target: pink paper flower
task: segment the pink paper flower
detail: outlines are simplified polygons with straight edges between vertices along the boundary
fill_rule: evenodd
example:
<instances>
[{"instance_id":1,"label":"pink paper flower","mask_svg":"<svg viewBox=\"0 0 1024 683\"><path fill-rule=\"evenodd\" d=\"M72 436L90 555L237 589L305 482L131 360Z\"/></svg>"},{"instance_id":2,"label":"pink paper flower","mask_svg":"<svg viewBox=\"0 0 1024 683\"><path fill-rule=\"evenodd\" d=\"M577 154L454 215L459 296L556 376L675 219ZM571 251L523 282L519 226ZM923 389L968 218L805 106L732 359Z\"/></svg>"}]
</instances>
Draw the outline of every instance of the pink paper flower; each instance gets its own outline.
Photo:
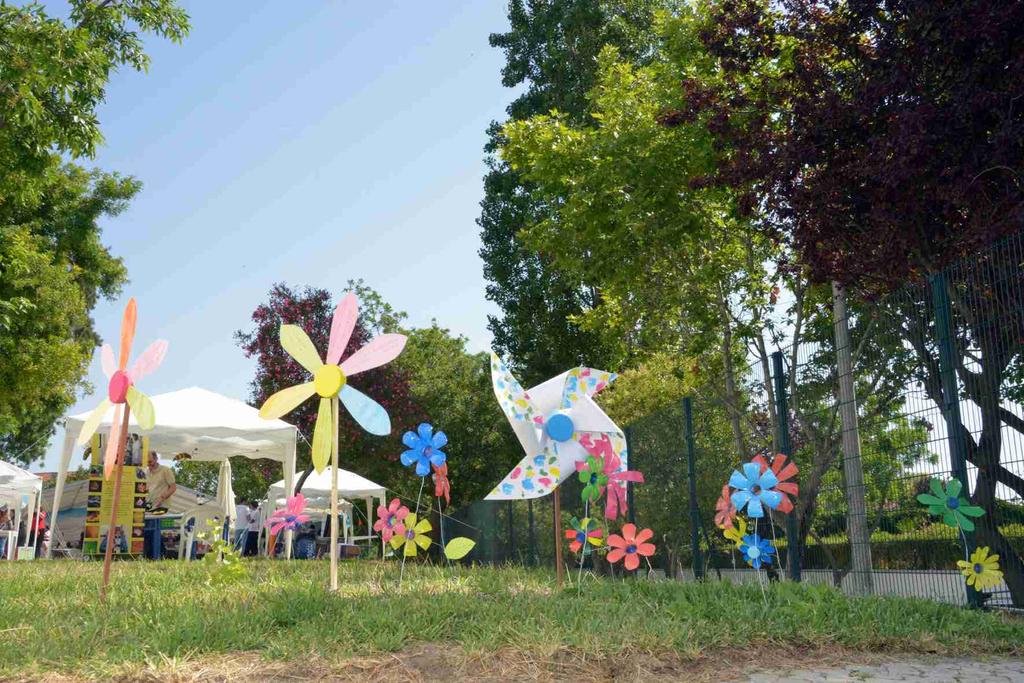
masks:
<instances>
[{"instance_id":1,"label":"pink paper flower","mask_svg":"<svg viewBox=\"0 0 1024 683\"><path fill-rule=\"evenodd\" d=\"M270 533L276 535L284 531L297 529L299 525L309 521L310 517L303 513L306 506L306 498L300 493L295 496L289 497L286 501L286 506L284 510L280 509L275 510L265 522L265 526L270 527Z\"/></svg>"},{"instance_id":2,"label":"pink paper flower","mask_svg":"<svg viewBox=\"0 0 1024 683\"><path fill-rule=\"evenodd\" d=\"M733 529L733 519L736 517L737 511L731 500L730 493L730 489L728 485L723 485L721 496L716 502L716 513L714 519L715 523L719 528L726 529Z\"/></svg>"},{"instance_id":3,"label":"pink paper flower","mask_svg":"<svg viewBox=\"0 0 1024 683\"><path fill-rule=\"evenodd\" d=\"M378 518L373 527L374 531L379 532L383 541L388 543L394 535L402 536L406 531L404 521L409 514L408 508L402 505L399 499L395 497L387 507L383 505L378 506L377 511Z\"/></svg>"},{"instance_id":4,"label":"pink paper flower","mask_svg":"<svg viewBox=\"0 0 1024 683\"><path fill-rule=\"evenodd\" d=\"M611 563L615 563L625 558L624 565L627 570L636 570L640 564L640 557L651 557L656 551L655 545L647 542L653 535L653 530L645 529L638 533L635 525L628 523L623 526L621 535L613 534L608 537L607 544L612 550L608 553L607 560Z\"/></svg>"}]
</instances>

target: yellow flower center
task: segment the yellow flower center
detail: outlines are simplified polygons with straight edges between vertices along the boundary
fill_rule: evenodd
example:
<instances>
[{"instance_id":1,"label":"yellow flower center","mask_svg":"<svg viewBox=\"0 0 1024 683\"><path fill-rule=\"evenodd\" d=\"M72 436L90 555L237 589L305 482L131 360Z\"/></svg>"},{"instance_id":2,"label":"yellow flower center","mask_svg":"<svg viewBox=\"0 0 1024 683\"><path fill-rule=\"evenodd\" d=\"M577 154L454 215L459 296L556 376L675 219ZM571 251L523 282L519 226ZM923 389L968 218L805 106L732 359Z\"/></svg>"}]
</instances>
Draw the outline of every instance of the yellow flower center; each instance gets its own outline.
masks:
<instances>
[{"instance_id":1,"label":"yellow flower center","mask_svg":"<svg viewBox=\"0 0 1024 683\"><path fill-rule=\"evenodd\" d=\"M347 380L345 375L338 365L326 364L317 370L314 376L314 384L316 392L322 397L327 398L331 398L337 395L344 386Z\"/></svg>"}]
</instances>

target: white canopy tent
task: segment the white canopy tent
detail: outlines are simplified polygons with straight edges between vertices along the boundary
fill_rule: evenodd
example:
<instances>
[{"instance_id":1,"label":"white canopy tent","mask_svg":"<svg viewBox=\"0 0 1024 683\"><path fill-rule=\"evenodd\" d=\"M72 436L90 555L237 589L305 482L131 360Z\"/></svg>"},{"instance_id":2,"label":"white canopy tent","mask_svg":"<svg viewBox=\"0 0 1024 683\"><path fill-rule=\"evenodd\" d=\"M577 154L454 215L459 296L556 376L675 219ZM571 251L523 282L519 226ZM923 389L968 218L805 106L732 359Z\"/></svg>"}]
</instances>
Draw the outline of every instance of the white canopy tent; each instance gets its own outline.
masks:
<instances>
[{"instance_id":1,"label":"white canopy tent","mask_svg":"<svg viewBox=\"0 0 1024 683\"><path fill-rule=\"evenodd\" d=\"M239 456L254 459L264 458L281 462L284 472L284 480L290 487L294 481L297 428L280 420L265 420L259 417L258 410L240 401L197 387L192 387L151 397L156 417L156 427L149 432L141 432L132 414L128 431L149 436L150 448L171 458L186 453L192 461L222 463L217 499L224 508L226 518L234 517L234 506L229 458ZM65 437L55 490L51 524L55 526L68 469L78 436L89 413L67 417L65 424ZM109 434L114 409L107 411L97 431L102 434Z\"/></svg>"},{"instance_id":2,"label":"white canopy tent","mask_svg":"<svg viewBox=\"0 0 1024 683\"><path fill-rule=\"evenodd\" d=\"M366 503L367 536L349 536L346 529L345 537L347 541L372 540L373 510L373 500L377 499L383 502L387 496L386 488L355 473L338 468L338 497L349 501L362 500ZM301 492L306 499L309 508L324 509L329 507L332 476L332 468L328 467L321 473L312 472L303 483ZM294 493L294 484L287 484L282 479L268 488L268 509L263 512L267 517L273 509L284 505L286 498Z\"/></svg>"},{"instance_id":3,"label":"white canopy tent","mask_svg":"<svg viewBox=\"0 0 1024 683\"><path fill-rule=\"evenodd\" d=\"M32 523L35 512L39 505L42 488L42 481L38 476L9 463L0 461L0 505L6 505L13 510L14 531L10 534L6 545L7 559L14 560L19 554L15 547L17 543L17 533L21 520L21 515L24 499L28 497L27 514L29 530L25 537L26 547L34 547L36 542L36 525Z\"/></svg>"}]
</instances>

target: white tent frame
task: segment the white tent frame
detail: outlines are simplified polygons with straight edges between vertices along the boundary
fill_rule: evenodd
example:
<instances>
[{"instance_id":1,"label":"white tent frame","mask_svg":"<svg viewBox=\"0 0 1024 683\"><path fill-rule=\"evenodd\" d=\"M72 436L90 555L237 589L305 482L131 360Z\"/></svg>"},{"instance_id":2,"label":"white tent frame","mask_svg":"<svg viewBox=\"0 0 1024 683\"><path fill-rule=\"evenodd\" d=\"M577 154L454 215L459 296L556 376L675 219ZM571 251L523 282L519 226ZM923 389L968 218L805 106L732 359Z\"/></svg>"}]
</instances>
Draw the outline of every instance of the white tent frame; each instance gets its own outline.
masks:
<instances>
[{"instance_id":1,"label":"white tent frame","mask_svg":"<svg viewBox=\"0 0 1024 683\"><path fill-rule=\"evenodd\" d=\"M14 465L0 461L0 502L14 507L14 532L4 532L8 537L6 548L7 560L14 560L22 555L21 549L34 549L39 540L37 526L34 522L36 509L41 507L42 481L38 476ZM25 496L29 499L27 509L28 525L25 536L26 546L17 547L18 530L20 526L22 503ZM29 559L34 558L35 552L26 554Z\"/></svg>"},{"instance_id":2,"label":"white tent frame","mask_svg":"<svg viewBox=\"0 0 1024 683\"><path fill-rule=\"evenodd\" d=\"M233 518L234 507L229 458L238 456L253 459L270 459L282 463L284 479L288 487L294 486L297 428L280 420L265 420L259 417L258 410L240 401L197 387L192 387L151 397L156 416L156 426L149 432L140 431L134 415L130 416L129 431L149 438L150 448L169 459L183 452L193 461L221 463L217 500L223 506L225 519ZM51 526L56 525L62 495L76 441L89 412L67 417L65 421L65 435L55 490ZM109 434L114 411L112 406L106 413L97 430L99 434ZM290 557L290 541L286 546L286 557ZM47 557L51 556L52 549L48 549Z\"/></svg>"},{"instance_id":3,"label":"white tent frame","mask_svg":"<svg viewBox=\"0 0 1024 683\"><path fill-rule=\"evenodd\" d=\"M338 498L349 502L351 510L346 515L343 511L343 543L366 541L372 544L377 535L373 533L373 502L375 498L382 504L386 504L387 492L386 488L367 479L358 474L338 467ZM311 473L304 483L301 493L310 501L310 507L319 511L324 505L316 501L329 498L332 469L329 465L322 473ZM278 481L270 486L267 493L267 502L262 511L263 520L268 518L275 508L282 507L286 498L294 493L294 484L286 485L284 481ZM352 524L351 511L355 509L354 500L364 500L366 507L367 535L355 536L349 532ZM329 508L326 508L325 519L330 517ZM386 550L382 540L382 554Z\"/></svg>"}]
</instances>

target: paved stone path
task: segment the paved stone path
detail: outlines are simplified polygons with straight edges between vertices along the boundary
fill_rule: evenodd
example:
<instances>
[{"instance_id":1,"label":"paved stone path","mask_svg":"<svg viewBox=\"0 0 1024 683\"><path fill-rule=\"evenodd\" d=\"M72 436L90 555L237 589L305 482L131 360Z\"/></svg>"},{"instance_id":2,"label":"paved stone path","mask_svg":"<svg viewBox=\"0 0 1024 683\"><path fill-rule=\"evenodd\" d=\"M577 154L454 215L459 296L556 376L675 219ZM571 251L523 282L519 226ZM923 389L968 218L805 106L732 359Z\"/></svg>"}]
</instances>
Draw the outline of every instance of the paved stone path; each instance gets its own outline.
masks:
<instances>
[{"instance_id":1,"label":"paved stone path","mask_svg":"<svg viewBox=\"0 0 1024 683\"><path fill-rule=\"evenodd\" d=\"M748 678L749 683L775 683L782 682L805 683L871 682L876 683L1018 683L1024 680L1024 659L954 659L938 658L898 661L875 665L853 665L845 667L827 669L780 671L771 674L759 673Z\"/></svg>"}]
</instances>

